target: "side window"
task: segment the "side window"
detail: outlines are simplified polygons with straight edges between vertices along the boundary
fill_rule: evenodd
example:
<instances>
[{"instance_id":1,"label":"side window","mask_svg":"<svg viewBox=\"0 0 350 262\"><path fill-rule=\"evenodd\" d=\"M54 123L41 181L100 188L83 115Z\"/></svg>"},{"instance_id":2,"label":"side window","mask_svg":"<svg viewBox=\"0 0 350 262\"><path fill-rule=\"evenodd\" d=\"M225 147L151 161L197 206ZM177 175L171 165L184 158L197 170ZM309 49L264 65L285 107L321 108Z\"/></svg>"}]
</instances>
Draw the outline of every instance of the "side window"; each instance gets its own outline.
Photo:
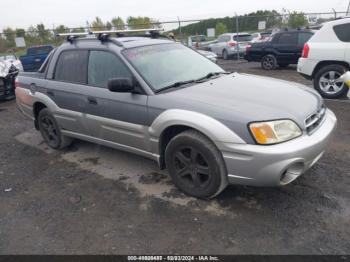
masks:
<instances>
[{"instance_id":1,"label":"side window","mask_svg":"<svg viewBox=\"0 0 350 262\"><path fill-rule=\"evenodd\" d=\"M297 34L295 33L284 33L280 35L278 43L281 44L290 45L297 44Z\"/></svg>"},{"instance_id":2,"label":"side window","mask_svg":"<svg viewBox=\"0 0 350 262\"><path fill-rule=\"evenodd\" d=\"M348 24L343 24L337 25L333 27L335 33L339 40L345 42L350 42L350 23L346 23Z\"/></svg>"},{"instance_id":3,"label":"side window","mask_svg":"<svg viewBox=\"0 0 350 262\"><path fill-rule=\"evenodd\" d=\"M86 84L87 74L88 50L71 50L69 51L63 51L60 55L57 62L55 70L54 79L60 81L69 82L73 83Z\"/></svg>"},{"instance_id":4,"label":"side window","mask_svg":"<svg viewBox=\"0 0 350 262\"><path fill-rule=\"evenodd\" d=\"M132 77L131 73L121 60L115 55L111 53L103 51L90 51L88 67L88 85L100 87L107 88L108 80L113 78L122 77Z\"/></svg>"},{"instance_id":5,"label":"side window","mask_svg":"<svg viewBox=\"0 0 350 262\"><path fill-rule=\"evenodd\" d=\"M304 32L302 32L298 34L298 43L299 45L303 45L310 39L313 34Z\"/></svg>"}]
</instances>

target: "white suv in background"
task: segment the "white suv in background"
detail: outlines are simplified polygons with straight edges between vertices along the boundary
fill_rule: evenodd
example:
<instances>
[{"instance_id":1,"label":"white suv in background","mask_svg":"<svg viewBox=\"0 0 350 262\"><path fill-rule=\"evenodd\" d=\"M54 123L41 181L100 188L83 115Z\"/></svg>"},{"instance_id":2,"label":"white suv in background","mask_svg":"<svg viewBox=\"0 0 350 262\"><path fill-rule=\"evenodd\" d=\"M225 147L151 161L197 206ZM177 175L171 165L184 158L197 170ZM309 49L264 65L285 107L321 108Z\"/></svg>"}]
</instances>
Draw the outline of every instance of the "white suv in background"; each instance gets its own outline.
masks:
<instances>
[{"instance_id":1,"label":"white suv in background","mask_svg":"<svg viewBox=\"0 0 350 262\"><path fill-rule=\"evenodd\" d=\"M236 55L236 57L238 52L240 56L244 56L246 49L246 47L250 44L253 39L252 35L248 33L226 33L219 36L217 42L210 45L210 50L225 60L229 59L230 57Z\"/></svg>"},{"instance_id":2,"label":"white suv in background","mask_svg":"<svg viewBox=\"0 0 350 262\"><path fill-rule=\"evenodd\" d=\"M350 70L350 18L343 18L338 20L332 21L324 24L322 28L314 34L304 46L302 57L299 59L297 68L298 72L307 78L313 80L315 89L325 98L338 98L346 95L349 89L347 87L340 77L344 72Z\"/></svg>"}]
</instances>

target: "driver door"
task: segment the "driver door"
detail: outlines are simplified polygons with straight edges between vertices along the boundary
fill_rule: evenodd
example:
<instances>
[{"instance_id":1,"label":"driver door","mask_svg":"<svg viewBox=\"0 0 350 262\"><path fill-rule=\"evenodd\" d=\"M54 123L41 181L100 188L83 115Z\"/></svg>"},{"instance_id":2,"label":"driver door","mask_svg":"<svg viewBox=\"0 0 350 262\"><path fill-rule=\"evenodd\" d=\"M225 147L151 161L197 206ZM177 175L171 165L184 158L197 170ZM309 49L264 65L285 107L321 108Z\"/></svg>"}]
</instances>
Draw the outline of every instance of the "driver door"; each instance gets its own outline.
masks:
<instances>
[{"instance_id":1,"label":"driver door","mask_svg":"<svg viewBox=\"0 0 350 262\"><path fill-rule=\"evenodd\" d=\"M132 74L122 60L115 54L108 51L96 50L91 50L89 55L88 70L88 85L86 91L86 119L91 133L93 137L126 146L143 150L147 149L145 134L147 119L147 95L143 94L124 93L112 92L107 89L108 80L113 78L124 77L133 78Z\"/></svg>"}]
</instances>

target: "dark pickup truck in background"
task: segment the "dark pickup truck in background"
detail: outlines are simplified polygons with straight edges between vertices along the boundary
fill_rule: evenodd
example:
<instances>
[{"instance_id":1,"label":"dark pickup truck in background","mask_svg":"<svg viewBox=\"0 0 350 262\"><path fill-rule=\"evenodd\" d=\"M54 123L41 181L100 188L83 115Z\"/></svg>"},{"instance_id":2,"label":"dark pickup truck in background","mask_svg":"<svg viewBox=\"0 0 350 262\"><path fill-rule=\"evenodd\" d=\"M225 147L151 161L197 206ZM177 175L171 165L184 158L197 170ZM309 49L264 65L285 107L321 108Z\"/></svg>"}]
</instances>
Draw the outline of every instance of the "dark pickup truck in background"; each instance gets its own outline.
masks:
<instances>
[{"instance_id":1,"label":"dark pickup truck in background","mask_svg":"<svg viewBox=\"0 0 350 262\"><path fill-rule=\"evenodd\" d=\"M304 44L310 39L314 32L304 29L306 30L287 30L281 31L271 36L270 40L265 42L253 43L246 48L246 53L244 57L248 62L261 62L262 69L269 70L273 70L277 68L277 66L282 67L286 67L290 64L297 64L298 60L301 56Z\"/></svg>"},{"instance_id":2,"label":"dark pickup truck in background","mask_svg":"<svg viewBox=\"0 0 350 262\"><path fill-rule=\"evenodd\" d=\"M53 49L54 47L51 45L43 45L39 46L34 46L27 49L27 53L19 58L23 66L24 71L32 72L37 71L45 60L48 55Z\"/></svg>"}]
</instances>

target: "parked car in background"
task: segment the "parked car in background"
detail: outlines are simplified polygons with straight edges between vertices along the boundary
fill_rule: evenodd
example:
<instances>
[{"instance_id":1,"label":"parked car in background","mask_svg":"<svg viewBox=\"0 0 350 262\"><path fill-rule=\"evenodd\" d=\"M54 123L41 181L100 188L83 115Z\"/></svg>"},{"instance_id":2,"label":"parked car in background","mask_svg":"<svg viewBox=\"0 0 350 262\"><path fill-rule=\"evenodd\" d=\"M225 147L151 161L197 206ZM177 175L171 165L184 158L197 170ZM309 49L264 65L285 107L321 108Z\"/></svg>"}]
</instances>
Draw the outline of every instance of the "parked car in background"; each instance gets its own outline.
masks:
<instances>
[{"instance_id":1,"label":"parked car in background","mask_svg":"<svg viewBox=\"0 0 350 262\"><path fill-rule=\"evenodd\" d=\"M310 39L313 34L310 30L283 30L271 36L269 40L264 42L257 43L253 43L247 46L246 51L244 58L249 62L261 62L262 69L269 70L275 70L278 66L282 68L286 67L290 64L297 64L299 57L301 57L304 44Z\"/></svg>"},{"instance_id":2,"label":"parked car in background","mask_svg":"<svg viewBox=\"0 0 350 262\"><path fill-rule=\"evenodd\" d=\"M148 157L158 162L160 168L166 168L175 185L186 194L201 198L216 197L229 183L256 186L283 186L295 180L320 159L336 127L336 118L333 112L326 108L320 95L315 91L301 85L265 77L226 72L220 67L184 45L169 40L127 36L115 38L100 34L99 38L75 39L55 49L38 73L22 73L17 77L16 90L17 104L23 113L31 118L47 144L54 149L60 149L70 144L73 138L85 140Z\"/></svg>"},{"instance_id":3,"label":"parked car in background","mask_svg":"<svg viewBox=\"0 0 350 262\"><path fill-rule=\"evenodd\" d=\"M20 60L23 66L24 71L28 71L31 72L39 70L42 64L45 60L48 55L53 49L54 47L51 45L41 45L39 46L34 46L27 49L26 55L20 56Z\"/></svg>"},{"instance_id":4,"label":"parked car in background","mask_svg":"<svg viewBox=\"0 0 350 262\"><path fill-rule=\"evenodd\" d=\"M13 65L19 70L17 71L23 71L23 67L21 62L17 57L16 55L12 54L5 54L0 56L0 60L4 60L7 61Z\"/></svg>"},{"instance_id":5,"label":"parked car in background","mask_svg":"<svg viewBox=\"0 0 350 262\"><path fill-rule=\"evenodd\" d=\"M268 40L271 35L271 32L257 32L252 34L252 38L253 38L251 42L254 43L258 42L262 42Z\"/></svg>"},{"instance_id":6,"label":"parked car in background","mask_svg":"<svg viewBox=\"0 0 350 262\"><path fill-rule=\"evenodd\" d=\"M345 18L325 23L304 46L302 57L299 60L297 68L298 72L307 78L313 80L314 87L323 97L330 98L336 98L344 96L349 91L344 82L340 77L346 71L350 69L350 18Z\"/></svg>"},{"instance_id":7,"label":"parked car in background","mask_svg":"<svg viewBox=\"0 0 350 262\"><path fill-rule=\"evenodd\" d=\"M253 38L251 34L245 33L227 33L219 36L217 40L217 43L214 43L210 45L210 50L215 53L219 56L226 60L235 55L239 54L239 56L243 56L245 54L246 48L249 45Z\"/></svg>"},{"instance_id":8,"label":"parked car in background","mask_svg":"<svg viewBox=\"0 0 350 262\"><path fill-rule=\"evenodd\" d=\"M217 55L214 53L209 51L203 50L198 50L196 51L210 60L215 63L217 63Z\"/></svg>"},{"instance_id":9,"label":"parked car in background","mask_svg":"<svg viewBox=\"0 0 350 262\"><path fill-rule=\"evenodd\" d=\"M206 36L204 35L195 35L193 36L189 36L188 39L188 46L190 47L194 47L199 48L202 43L207 42Z\"/></svg>"}]
</instances>

